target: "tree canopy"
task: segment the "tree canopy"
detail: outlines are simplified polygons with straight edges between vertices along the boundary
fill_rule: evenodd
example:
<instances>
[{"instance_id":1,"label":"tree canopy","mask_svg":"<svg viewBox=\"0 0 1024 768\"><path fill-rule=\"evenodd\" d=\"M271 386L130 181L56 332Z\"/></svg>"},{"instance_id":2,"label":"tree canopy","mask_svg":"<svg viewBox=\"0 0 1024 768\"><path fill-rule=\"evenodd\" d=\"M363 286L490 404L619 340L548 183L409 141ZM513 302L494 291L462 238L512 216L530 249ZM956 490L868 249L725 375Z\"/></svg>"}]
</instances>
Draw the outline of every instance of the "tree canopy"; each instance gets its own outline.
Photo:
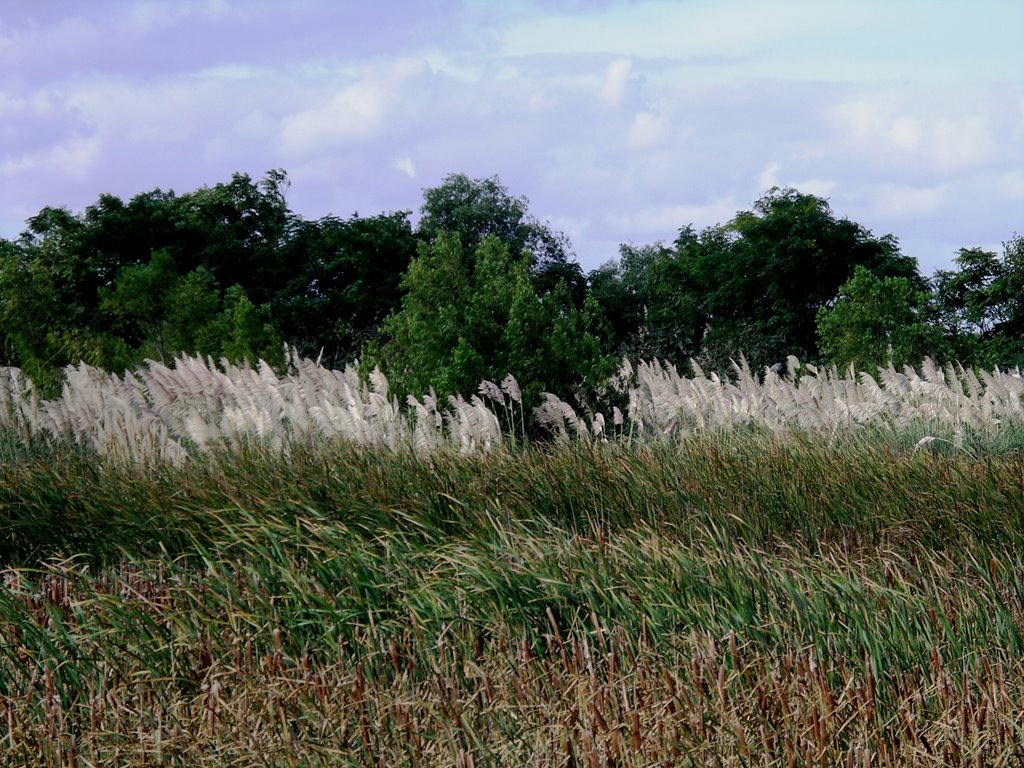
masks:
<instances>
[{"instance_id":1,"label":"tree canopy","mask_svg":"<svg viewBox=\"0 0 1024 768\"><path fill-rule=\"evenodd\" d=\"M422 395L432 388L442 397L459 393L474 393L482 380L500 381L509 372L522 383L524 402L532 405L541 391L561 392L568 396L582 384L595 385L612 371L612 361L602 354L598 338L592 333L593 317L574 308L565 285L540 297L529 280L529 258L511 254L507 245L491 234L483 239L467 264L458 233L443 233L429 243L422 243L404 278L401 307L383 322L384 344L368 346L367 362L380 365L391 374L392 383L400 392Z\"/></svg>"},{"instance_id":2,"label":"tree canopy","mask_svg":"<svg viewBox=\"0 0 1024 768\"><path fill-rule=\"evenodd\" d=\"M683 224L672 242L622 245L619 258L584 275L567 238L533 216L526 197L513 195L496 177L474 179L455 173L425 190L417 224L409 211L305 220L288 209L288 175L275 169L259 180L235 173L229 181L182 194L156 189L126 201L105 193L80 213L48 206L29 219L20 237L0 241L0 365L20 366L45 389L56 387L62 367L83 361L115 371L189 352L237 361L261 358L280 364L285 343L336 368L356 360L381 364L401 392L473 393L481 380L515 374L531 399L545 389L587 401L622 356L684 363L691 357L707 369L729 372L731 360L744 355L756 371L795 355L806 361L865 366L916 361L925 354L980 365L1019 365L1024 358L1024 239L1014 234L999 254L972 246L961 249L952 268L925 279L893 235L878 236L834 212L824 198L775 187L728 221L700 231Z\"/></svg>"}]
</instances>

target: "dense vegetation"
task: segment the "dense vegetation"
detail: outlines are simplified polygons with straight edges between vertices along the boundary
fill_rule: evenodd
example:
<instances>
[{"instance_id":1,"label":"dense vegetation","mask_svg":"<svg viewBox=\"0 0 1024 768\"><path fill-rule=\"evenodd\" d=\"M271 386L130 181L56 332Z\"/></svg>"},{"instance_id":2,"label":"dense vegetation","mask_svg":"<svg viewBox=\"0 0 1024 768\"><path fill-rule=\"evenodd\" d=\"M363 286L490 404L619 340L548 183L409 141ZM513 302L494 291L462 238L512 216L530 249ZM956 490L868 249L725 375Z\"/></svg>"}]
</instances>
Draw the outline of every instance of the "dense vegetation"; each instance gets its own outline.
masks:
<instances>
[{"instance_id":1,"label":"dense vegetation","mask_svg":"<svg viewBox=\"0 0 1024 768\"><path fill-rule=\"evenodd\" d=\"M0 466L6 562L0 608L0 733L12 765L763 765L993 765L1020 762L1024 731L1024 530L1020 456L898 449L870 439L825 443L754 430L659 441L564 442L542 448L422 455L325 442L283 453L256 447L215 452L181 467L112 465L70 444L38 444Z\"/></svg>"},{"instance_id":2,"label":"dense vegetation","mask_svg":"<svg viewBox=\"0 0 1024 768\"><path fill-rule=\"evenodd\" d=\"M974 766L1024 763L1024 380L1007 366L1021 361L1022 238L1009 240L1002 255L964 249L954 269L925 280L895 242L833 215L823 199L775 189L727 224L698 233L684 227L673 244L623 248L621 260L583 276L566 239L539 222L496 181L453 176L428 191L415 229L407 212L307 222L287 211L283 172L180 195L155 191L124 202L106 195L82 214L47 208L18 240L0 245L0 752L10 765L171 766L570 766L729 765ZM693 362L692 376L654 360L650 357Z\"/></svg>"},{"instance_id":3,"label":"dense vegetation","mask_svg":"<svg viewBox=\"0 0 1024 768\"><path fill-rule=\"evenodd\" d=\"M266 365L219 368L190 357L116 378L83 364L67 372L61 398L41 402L21 373L6 369L0 406L0 718L5 756L25 765L764 765L988 765L1024 760L1024 467L1024 384L1018 374L935 367L847 377L790 361L785 376L737 367L731 381L643 363L628 377L626 414L578 416L566 402L545 395L535 417L558 437L545 443L520 439L522 393L514 379L481 385L483 398L397 402L380 373L364 385L355 369L335 373L292 354L281 378Z\"/></svg>"},{"instance_id":4,"label":"dense vegetation","mask_svg":"<svg viewBox=\"0 0 1024 768\"><path fill-rule=\"evenodd\" d=\"M180 195L155 189L126 201L104 194L81 214L49 207L30 219L20 238L0 242L0 365L20 367L46 392L54 393L63 367L80 361L117 372L149 359L168 362L179 352L237 361L262 358L279 367L284 343L334 369L358 358L380 364L402 395L434 386L440 395L471 391L482 378L498 380L508 373L529 384L528 403L542 390L589 403L623 356L685 364L692 357L706 370L725 371L742 352L756 372L795 355L805 362L870 367L888 362L917 364L924 357L986 367L1017 365L1024 357L1024 239L1011 237L1001 255L970 247L961 250L954 269L925 278L891 235L879 236L832 212L826 200L791 189L774 189L726 223L698 232L684 225L673 243L621 247L621 258L584 275L566 237L530 216L527 199L510 194L496 178L475 180L456 174L427 190L415 229L409 212L308 221L288 210L286 173L274 170L258 182L238 173L228 182Z\"/></svg>"}]
</instances>

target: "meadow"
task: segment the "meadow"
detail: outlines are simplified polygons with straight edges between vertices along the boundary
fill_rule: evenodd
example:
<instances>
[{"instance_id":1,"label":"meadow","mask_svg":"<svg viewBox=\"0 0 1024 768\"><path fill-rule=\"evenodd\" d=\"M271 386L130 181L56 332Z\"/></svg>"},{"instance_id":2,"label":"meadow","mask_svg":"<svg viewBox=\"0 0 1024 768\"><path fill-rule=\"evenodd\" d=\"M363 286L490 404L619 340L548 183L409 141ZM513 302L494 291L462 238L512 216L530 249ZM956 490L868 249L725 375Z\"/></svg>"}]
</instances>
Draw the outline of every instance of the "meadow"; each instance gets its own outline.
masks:
<instances>
[{"instance_id":1,"label":"meadow","mask_svg":"<svg viewBox=\"0 0 1024 768\"><path fill-rule=\"evenodd\" d=\"M536 410L551 438L524 439L517 382L484 383L470 399L393 398L384 376L332 371L292 355L287 374L187 358L117 377L83 366L68 370L62 397L43 402L17 370L0 371L0 747L9 765L803 766L994 765L1024 762L1024 409L1020 373L935 366L857 374L798 365L757 377L741 363L729 379L651 362L622 370L620 412L579 414L552 394Z\"/></svg>"}]
</instances>

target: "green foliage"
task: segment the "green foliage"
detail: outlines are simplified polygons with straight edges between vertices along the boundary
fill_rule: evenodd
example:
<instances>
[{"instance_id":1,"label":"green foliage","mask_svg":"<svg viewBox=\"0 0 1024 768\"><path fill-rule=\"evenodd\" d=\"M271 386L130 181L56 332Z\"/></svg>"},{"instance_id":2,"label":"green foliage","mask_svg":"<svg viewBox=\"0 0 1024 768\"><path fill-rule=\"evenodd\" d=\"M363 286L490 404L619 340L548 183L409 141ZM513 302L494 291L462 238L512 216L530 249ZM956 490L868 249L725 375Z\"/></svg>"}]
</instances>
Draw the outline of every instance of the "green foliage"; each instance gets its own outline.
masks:
<instances>
[{"instance_id":1,"label":"green foliage","mask_svg":"<svg viewBox=\"0 0 1024 768\"><path fill-rule=\"evenodd\" d=\"M851 365L857 370L870 371L891 362L898 367L906 365L917 366L926 355L942 359L941 341L938 329L926 321L923 313L930 295L916 289L906 277L878 277L866 268L858 265L853 277L843 284L833 305L819 307L817 319L821 355L841 368Z\"/></svg>"},{"instance_id":2,"label":"green foliage","mask_svg":"<svg viewBox=\"0 0 1024 768\"><path fill-rule=\"evenodd\" d=\"M280 343L287 337L306 352L333 343L335 363L353 355L397 302L397 283L413 249L414 239L405 214L368 220L302 222L288 210L284 196L288 183L283 171L271 171L258 183L245 174L234 174L231 181L182 195L157 190L137 196L127 203L105 194L78 216L64 209L46 208L29 220L26 232L15 242L0 242L0 364L20 366L51 394L64 366L83 362L117 371L139 364L145 358L168 360L179 353L199 353L236 359L257 354L280 360Z\"/></svg>"},{"instance_id":3,"label":"green foliage","mask_svg":"<svg viewBox=\"0 0 1024 768\"><path fill-rule=\"evenodd\" d=\"M376 360L394 359L399 387L471 392L481 375L501 377L505 371L560 393L589 390L609 371L608 358L660 359L682 364L692 357L706 370L729 373L732 360L744 355L754 371L794 355L806 361L847 359L873 365L891 344L897 358L911 361L923 350L983 367L1024 364L1024 239L1015 235L999 255L975 248L961 250L955 270L939 271L929 287L892 236L875 237L858 224L835 216L824 199L787 189L773 189L725 224L697 232L685 226L670 245L622 246L619 259L584 277L565 236L529 214L527 198L512 195L497 177L474 179L455 173L425 191L418 228L413 232L409 212L304 221L287 208L287 174L275 169L258 181L237 172L229 181L179 195L157 189L125 201L103 194L80 214L49 206L30 219L18 240L0 242L0 364L22 367L48 395L59 386L61 368L83 362L114 371L187 352L234 359L263 353L278 361L281 341L338 369L364 352ZM858 267L875 276L849 283ZM454 233L459 239L458 253L443 239Z\"/></svg>"},{"instance_id":4,"label":"green foliage","mask_svg":"<svg viewBox=\"0 0 1024 768\"><path fill-rule=\"evenodd\" d=\"M816 357L816 319L819 308L828 304L858 265L881 277L889 276L902 277L923 289L914 259L901 255L894 237L878 238L848 219L837 219L824 199L789 189L774 188L756 202L752 211L740 212L726 228L727 239L703 262L702 286L707 292L707 307L712 332L722 335L719 344L736 354L743 350L754 368L782 361L790 354L809 360ZM752 334L761 341L758 348L745 350Z\"/></svg>"},{"instance_id":5,"label":"green foliage","mask_svg":"<svg viewBox=\"0 0 1024 768\"><path fill-rule=\"evenodd\" d=\"M501 380L508 373L529 384L523 396L531 402L542 390L576 392L581 385L596 385L610 370L610 362L602 356L599 343L593 333L593 307L578 311L564 282L543 297L537 295L530 280L528 259L511 255L507 246L494 237L485 237L467 266L458 234L441 234L430 244L423 244L402 281L404 293L400 310L384 320L385 343L368 346L363 363L382 365L397 391L419 395L433 387L441 396L474 392L482 379Z\"/></svg>"},{"instance_id":6,"label":"green foliage","mask_svg":"<svg viewBox=\"0 0 1024 768\"><path fill-rule=\"evenodd\" d=\"M739 212L730 223L697 233L685 226L672 246L623 247L620 263L603 267L590 275L590 286L610 325L617 350L629 356L664 359L680 364L693 356L705 369L729 372L732 360L744 355L755 370L784 360L790 353L806 360L817 359L816 320L819 308L827 306L858 265L878 275L902 277L918 290L925 287L913 259L900 255L895 238L877 238L854 222L834 217L826 200L791 189L773 189L756 202L752 210Z\"/></svg>"},{"instance_id":7,"label":"green foliage","mask_svg":"<svg viewBox=\"0 0 1024 768\"><path fill-rule=\"evenodd\" d=\"M566 261L568 244L564 236L554 232L528 214L528 199L523 196L512 196L497 176L481 179L471 179L464 174L449 174L438 187L425 189L418 234L427 241L431 241L442 233L457 233L466 253L472 255L485 238L493 236L506 245L515 257L526 251L532 252L537 265Z\"/></svg>"},{"instance_id":8,"label":"green foliage","mask_svg":"<svg viewBox=\"0 0 1024 768\"><path fill-rule=\"evenodd\" d=\"M438 187L425 188L417 234L429 243L442 233L454 233L459 235L467 268L473 270L472 256L487 237L495 237L507 247L514 259L532 257L530 270L535 290L542 296L554 289L561 281L567 285L577 308L581 309L586 291L586 281L578 265L570 261L571 248L567 237L528 213L529 202L525 196L512 196L497 176L481 179L471 179L463 174L449 174Z\"/></svg>"},{"instance_id":9,"label":"green foliage","mask_svg":"<svg viewBox=\"0 0 1024 768\"><path fill-rule=\"evenodd\" d=\"M230 362L237 364L246 361L254 363L258 360L262 360L272 365L280 366L284 362L282 338L270 323L269 310L265 307L257 308L250 300L241 286L236 285L229 288L225 293L224 308L220 320L224 329L222 355Z\"/></svg>"},{"instance_id":10,"label":"green foliage","mask_svg":"<svg viewBox=\"0 0 1024 768\"><path fill-rule=\"evenodd\" d=\"M983 366L1012 366L1024 364L1024 237L1017 235L1004 244L1002 258L993 252L977 248L962 248L956 260L956 270L939 270L933 279L939 326L946 335L958 358L966 363Z\"/></svg>"},{"instance_id":11,"label":"green foliage","mask_svg":"<svg viewBox=\"0 0 1024 768\"><path fill-rule=\"evenodd\" d=\"M673 250L660 244L644 246L620 246L620 260L605 265L591 273L588 279L591 294L602 312L611 336L610 346L617 355L633 358L683 360L695 353L697 347L693 344L694 328L700 321L689 310L696 299L692 286L688 286L684 267Z\"/></svg>"},{"instance_id":12,"label":"green foliage","mask_svg":"<svg viewBox=\"0 0 1024 768\"><path fill-rule=\"evenodd\" d=\"M282 363L282 336L271 326L269 308L254 306L240 285L230 286L222 295L211 272L201 265L184 276L178 277L173 259L167 251L156 251L149 263L125 266L119 273L112 289L102 291L104 311L115 317L123 338L138 341L133 350L135 359L152 359L165 363L181 353L226 358L233 363L263 359L273 364Z\"/></svg>"},{"instance_id":13,"label":"green foliage","mask_svg":"<svg viewBox=\"0 0 1024 768\"><path fill-rule=\"evenodd\" d=\"M121 340L110 335L100 321L98 290L104 273L98 255L82 250L84 224L65 210L48 208L29 220L29 228L17 242L0 242L0 342L2 346L0 364L22 367L45 393L53 394L59 385L61 367L83 360L94 365L118 364L126 359L126 346Z\"/></svg>"},{"instance_id":14,"label":"green foliage","mask_svg":"<svg viewBox=\"0 0 1024 768\"><path fill-rule=\"evenodd\" d=\"M174 200L173 208L178 234L171 246L180 273L186 273L202 265L211 272L222 289L240 284L256 305L265 305L292 275L296 265L287 262L288 251L284 247L295 218L286 205L287 175L281 170L272 170L259 182L253 182L247 174L233 174L230 183L201 188Z\"/></svg>"},{"instance_id":15,"label":"green foliage","mask_svg":"<svg viewBox=\"0 0 1024 768\"><path fill-rule=\"evenodd\" d=\"M340 368L357 357L362 347L377 337L383 318L399 307L400 281L416 251L417 241L410 225L408 211L362 218L356 216L343 220L332 217L295 223L286 247L292 253L285 261L302 266L278 292L271 303L273 319L283 336L303 354L321 360L327 367Z\"/></svg>"}]
</instances>

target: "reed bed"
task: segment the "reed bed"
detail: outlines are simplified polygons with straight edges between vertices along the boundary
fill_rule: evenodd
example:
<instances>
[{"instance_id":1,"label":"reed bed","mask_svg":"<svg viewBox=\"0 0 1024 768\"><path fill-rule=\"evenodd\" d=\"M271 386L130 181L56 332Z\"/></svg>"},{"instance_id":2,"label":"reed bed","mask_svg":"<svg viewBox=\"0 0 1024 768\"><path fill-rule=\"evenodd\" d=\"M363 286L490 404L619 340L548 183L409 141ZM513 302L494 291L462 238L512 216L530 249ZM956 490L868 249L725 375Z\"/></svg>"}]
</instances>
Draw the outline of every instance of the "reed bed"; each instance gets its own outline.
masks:
<instances>
[{"instance_id":1,"label":"reed bed","mask_svg":"<svg viewBox=\"0 0 1024 768\"><path fill-rule=\"evenodd\" d=\"M505 622L470 615L438 621L431 608L411 601L406 622L353 622L330 641L311 642L306 622L288 614L329 602L330 588L315 578L286 590L265 583L261 569L199 574L178 569L148 572L136 566L88 579L71 563L53 565L29 583L24 574L7 574L12 590L2 606L5 622L19 622L18 648L8 651L0 713L7 725L3 743L8 764L46 765L779 765L1008 765L1022 759L1021 666L1019 656L995 645L969 658L951 659L939 643L918 667L863 661L837 654L822 657L813 647L767 647L740 630L718 638L700 627L673 635L653 627L635 634L595 613L568 624L548 605L547 620L533 635ZM913 593L913 570L893 576L891 591ZM947 595L944 618L964 607L964 598ZM477 599L467 595L466 614ZM468 588L472 573L459 579Z\"/></svg>"},{"instance_id":2,"label":"reed bed","mask_svg":"<svg viewBox=\"0 0 1024 768\"><path fill-rule=\"evenodd\" d=\"M629 388L628 419L640 430L663 435L700 430L748 428L835 438L866 433L883 434L890 443L905 443L908 438L930 442L938 439L960 449L982 443L989 449L1001 441L1019 448L1024 417L1024 382L1019 371L977 371L950 364L942 367L926 357L918 371L909 366L897 371L891 363L874 374L855 371L852 367L842 374L834 367L820 369L789 357L786 368L767 369L759 380L743 359L733 365L734 375L730 380L707 374L692 360L693 377L681 376L673 365L641 362L634 368L626 362L620 376L636 384Z\"/></svg>"},{"instance_id":3,"label":"reed bed","mask_svg":"<svg viewBox=\"0 0 1024 768\"><path fill-rule=\"evenodd\" d=\"M303 765L513 766L624 765L999 765L1024 760L1024 468L1019 455L895 449L874 440L832 442L750 428L679 435L673 440L582 440L489 451L394 451L334 440L292 445L287 453L266 442L208 448L192 461L138 466L112 461L72 441L36 445L1 465L0 748L11 765Z\"/></svg>"},{"instance_id":4,"label":"reed bed","mask_svg":"<svg viewBox=\"0 0 1024 768\"><path fill-rule=\"evenodd\" d=\"M363 377L356 365L334 372L287 349L286 373L279 375L261 360L255 367L182 355L170 366L150 361L147 367L118 376L82 364L66 369L61 398L40 401L31 382L18 369L0 368L0 433L5 441L69 440L118 462L133 464L182 463L209 450L255 443L286 453L294 447L333 439L389 451L410 450L423 454L454 448L463 452L498 449L519 438L527 425L517 381L509 375L500 385L484 380L477 394L439 399L433 392L401 402L391 393L386 376L377 369ZM758 378L741 358L731 379L704 373L694 361L692 377L658 361L625 364L610 388L629 404L624 415L616 406L609 415L595 411L580 414L553 393L546 393L532 415L537 424L560 436L603 440L625 436L649 440L699 432L755 429L831 440L870 437L898 445L942 445L969 450L1017 450L1024 446L1024 380L1018 371L976 371L925 360L920 369L880 368L876 373L819 369L790 358L785 371L768 369Z\"/></svg>"},{"instance_id":5,"label":"reed bed","mask_svg":"<svg viewBox=\"0 0 1024 768\"><path fill-rule=\"evenodd\" d=\"M618 384L625 412L581 414L547 394L533 417L561 439L524 443L525 417L515 379L483 383L477 396L441 401L432 393L399 404L381 373L335 372L291 354L286 373L187 357L116 377L83 365L67 370L62 397L43 402L19 370L0 369L0 745L5 764L33 766L301 766L996 765L1024 763L1024 474L1020 372L977 372L931 364L872 376L798 365L756 378L741 360L729 381L696 369L691 378L657 362L623 368Z\"/></svg>"},{"instance_id":6,"label":"reed bed","mask_svg":"<svg viewBox=\"0 0 1024 768\"><path fill-rule=\"evenodd\" d=\"M262 360L255 367L183 355L171 367L150 360L147 367L118 376L84 364L66 368L61 397L41 402L31 382L18 369L0 369L0 430L22 437L72 441L115 461L137 465L160 463L178 464L209 449L256 443L286 452L291 447L331 438L385 450L407 448L422 452L455 446L464 451L486 450L502 440L497 417L476 394L467 401L458 395L439 405L436 397L410 398L408 409L401 409L383 374L375 370L363 381L356 366L334 372L287 349L287 373L279 376Z\"/></svg>"}]
</instances>

